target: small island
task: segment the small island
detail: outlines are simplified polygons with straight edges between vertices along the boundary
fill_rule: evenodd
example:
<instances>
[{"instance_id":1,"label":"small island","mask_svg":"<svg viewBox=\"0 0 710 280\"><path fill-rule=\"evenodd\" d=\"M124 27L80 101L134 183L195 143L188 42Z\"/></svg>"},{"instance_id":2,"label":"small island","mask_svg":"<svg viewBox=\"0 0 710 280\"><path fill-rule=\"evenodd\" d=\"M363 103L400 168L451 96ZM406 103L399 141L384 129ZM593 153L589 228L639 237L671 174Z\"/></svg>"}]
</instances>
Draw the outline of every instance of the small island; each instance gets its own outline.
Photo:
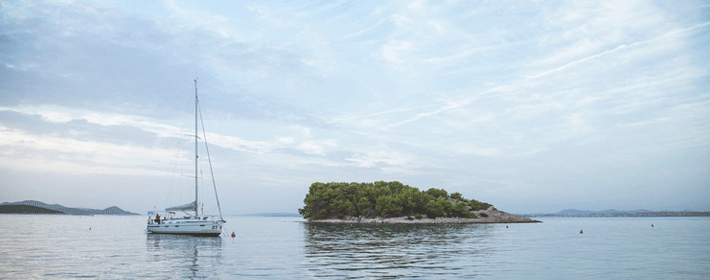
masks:
<instances>
[{"instance_id":1,"label":"small island","mask_svg":"<svg viewBox=\"0 0 710 280\"><path fill-rule=\"evenodd\" d=\"M0 205L0 214L59 214L64 215L65 213L58 211L30 205L8 205L2 204L4 205Z\"/></svg>"},{"instance_id":2,"label":"small island","mask_svg":"<svg viewBox=\"0 0 710 280\"><path fill-rule=\"evenodd\" d=\"M442 189L431 188L425 191L421 191L417 188L408 186L396 181L390 182L379 181L372 183L345 183L339 182L323 183L317 182L310 185L309 192L304 200L305 206L297 211L310 223L370 223L403 224L478 223L527 223L540 221L499 211L493 205L472 199L467 199L457 192L450 194Z\"/></svg>"},{"instance_id":3,"label":"small island","mask_svg":"<svg viewBox=\"0 0 710 280\"><path fill-rule=\"evenodd\" d=\"M11 202L4 202L0 204L0 214L47 214L70 215L138 215L138 214L126 211L116 206L109 207L103 210L86 208L76 208L66 207L59 204L48 204L40 201L32 200L23 200L25 201Z\"/></svg>"}]
</instances>

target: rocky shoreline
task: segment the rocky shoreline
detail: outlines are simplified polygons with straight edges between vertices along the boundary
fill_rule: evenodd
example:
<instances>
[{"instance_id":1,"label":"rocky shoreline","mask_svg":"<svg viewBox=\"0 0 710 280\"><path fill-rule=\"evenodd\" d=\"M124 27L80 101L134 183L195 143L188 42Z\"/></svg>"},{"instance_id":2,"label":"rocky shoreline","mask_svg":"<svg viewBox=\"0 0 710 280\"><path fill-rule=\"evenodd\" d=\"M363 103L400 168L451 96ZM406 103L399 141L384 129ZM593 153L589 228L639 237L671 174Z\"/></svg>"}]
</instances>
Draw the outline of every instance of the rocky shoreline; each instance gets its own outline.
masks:
<instances>
[{"instance_id":1,"label":"rocky shoreline","mask_svg":"<svg viewBox=\"0 0 710 280\"><path fill-rule=\"evenodd\" d=\"M473 219L463 218L438 218L432 219L424 217L425 218L420 219L404 217L386 218L377 217L375 218L355 217L347 216L342 219L309 219L307 223L340 223L355 224L359 223L366 224L466 224L489 223L537 223L542 221L540 221L529 218L511 214L498 210L493 207L491 207L486 210L472 211L478 218Z\"/></svg>"}]
</instances>

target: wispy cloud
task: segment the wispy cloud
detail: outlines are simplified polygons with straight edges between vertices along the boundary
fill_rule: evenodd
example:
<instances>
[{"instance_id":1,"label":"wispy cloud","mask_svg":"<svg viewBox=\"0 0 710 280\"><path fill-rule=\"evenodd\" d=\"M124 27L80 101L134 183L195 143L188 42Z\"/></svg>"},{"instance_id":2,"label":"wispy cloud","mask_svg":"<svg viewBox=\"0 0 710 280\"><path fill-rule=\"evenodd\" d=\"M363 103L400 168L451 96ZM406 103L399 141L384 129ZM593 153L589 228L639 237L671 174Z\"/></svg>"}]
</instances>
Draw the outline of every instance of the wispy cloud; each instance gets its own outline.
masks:
<instances>
[{"instance_id":1,"label":"wispy cloud","mask_svg":"<svg viewBox=\"0 0 710 280\"><path fill-rule=\"evenodd\" d=\"M649 39L628 44L622 44L611 49L605 50L601 52L572 61L558 67L526 77L526 79L535 79L571 68L572 67L601 57L617 53L649 44L659 43L661 41L666 41L660 43L669 43L668 39L672 39L676 35L684 33L699 28L707 27L710 23L710 22L704 23L685 28L682 28L670 31Z\"/></svg>"}]
</instances>

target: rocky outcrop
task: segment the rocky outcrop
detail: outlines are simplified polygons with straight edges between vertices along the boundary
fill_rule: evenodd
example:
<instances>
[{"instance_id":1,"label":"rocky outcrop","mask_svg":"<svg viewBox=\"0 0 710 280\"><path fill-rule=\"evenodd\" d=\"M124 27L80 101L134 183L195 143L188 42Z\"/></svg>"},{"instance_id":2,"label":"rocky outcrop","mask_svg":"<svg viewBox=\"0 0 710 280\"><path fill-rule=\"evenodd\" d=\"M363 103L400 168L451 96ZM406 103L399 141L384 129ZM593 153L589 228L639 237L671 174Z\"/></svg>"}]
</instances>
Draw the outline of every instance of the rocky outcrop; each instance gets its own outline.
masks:
<instances>
[{"instance_id":1,"label":"rocky outcrop","mask_svg":"<svg viewBox=\"0 0 710 280\"><path fill-rule=\"evenodd\" d=\"M311 219L308 220L309 223L354 223L377 224L464 224L487 223L535 223L540 221L529 218L511 214L498 210L493 207L491 207L486 210L473 211L478 218L471 219L465 218L438 218L432 219L424 217L421 219L417 219L413 217L405 217L385 218L377 217L373 218L357 217L351 217L347 216L342 219L321 219L317 220Z\"/></svg>"}]
</instances>

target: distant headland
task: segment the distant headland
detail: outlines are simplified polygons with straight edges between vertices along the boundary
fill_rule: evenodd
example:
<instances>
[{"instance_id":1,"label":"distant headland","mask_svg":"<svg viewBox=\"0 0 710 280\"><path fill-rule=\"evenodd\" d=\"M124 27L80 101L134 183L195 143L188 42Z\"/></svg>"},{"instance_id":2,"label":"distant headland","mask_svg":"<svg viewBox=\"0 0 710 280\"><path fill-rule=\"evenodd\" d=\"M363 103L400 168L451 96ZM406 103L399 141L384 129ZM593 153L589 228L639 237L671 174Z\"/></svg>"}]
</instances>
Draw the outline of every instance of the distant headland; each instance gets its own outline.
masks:
<instances>
[{"instance_id":1,"label":"distant headland","mask_svg":"<svg viewBox=\"0 0 710 280\"><path fill-rule=\"evenodd\" d=\"M417 188L408 186L396 181L390 182L379 181L372 183L323 183L317 182L310 185L309 192L304 200L305 206L297 211L311 223L374 223L397 224L492 223L527 223L540 221L507 213L496 209L490 204L471 199L467 199L457 192L449 194L443 189L430 188L426 191L421 191Z\"/></svg>"},{"instance_id":2,"label":"distant headland","mask_svg":"<svg viewBox=\"0 0 710 280\"><path fill-rule=\"evenodd\" d=\"M26 201L12 202L3 202L0 206L0 214L48 214L71 215L137 215L139 214L126 211L116 206L109 207L103 210L84 208L73 208L67 207L57 204L49 204L34 200L24 200Z\"/></svg>"},{"instance_id":3,"label":"distant headland","mask_svg":"<svg viewBox=\"0 0 710 280\"><path fill-rule=\"evenodd\" d=\"M567 209L554 213L523 214L519 215L526 217L706 217L710 216L710 212L706 211L653 211L642 209L639 210L623 211L612 209L600 211L595 211L571 209Z\"/></svg>"}]
</instances>

